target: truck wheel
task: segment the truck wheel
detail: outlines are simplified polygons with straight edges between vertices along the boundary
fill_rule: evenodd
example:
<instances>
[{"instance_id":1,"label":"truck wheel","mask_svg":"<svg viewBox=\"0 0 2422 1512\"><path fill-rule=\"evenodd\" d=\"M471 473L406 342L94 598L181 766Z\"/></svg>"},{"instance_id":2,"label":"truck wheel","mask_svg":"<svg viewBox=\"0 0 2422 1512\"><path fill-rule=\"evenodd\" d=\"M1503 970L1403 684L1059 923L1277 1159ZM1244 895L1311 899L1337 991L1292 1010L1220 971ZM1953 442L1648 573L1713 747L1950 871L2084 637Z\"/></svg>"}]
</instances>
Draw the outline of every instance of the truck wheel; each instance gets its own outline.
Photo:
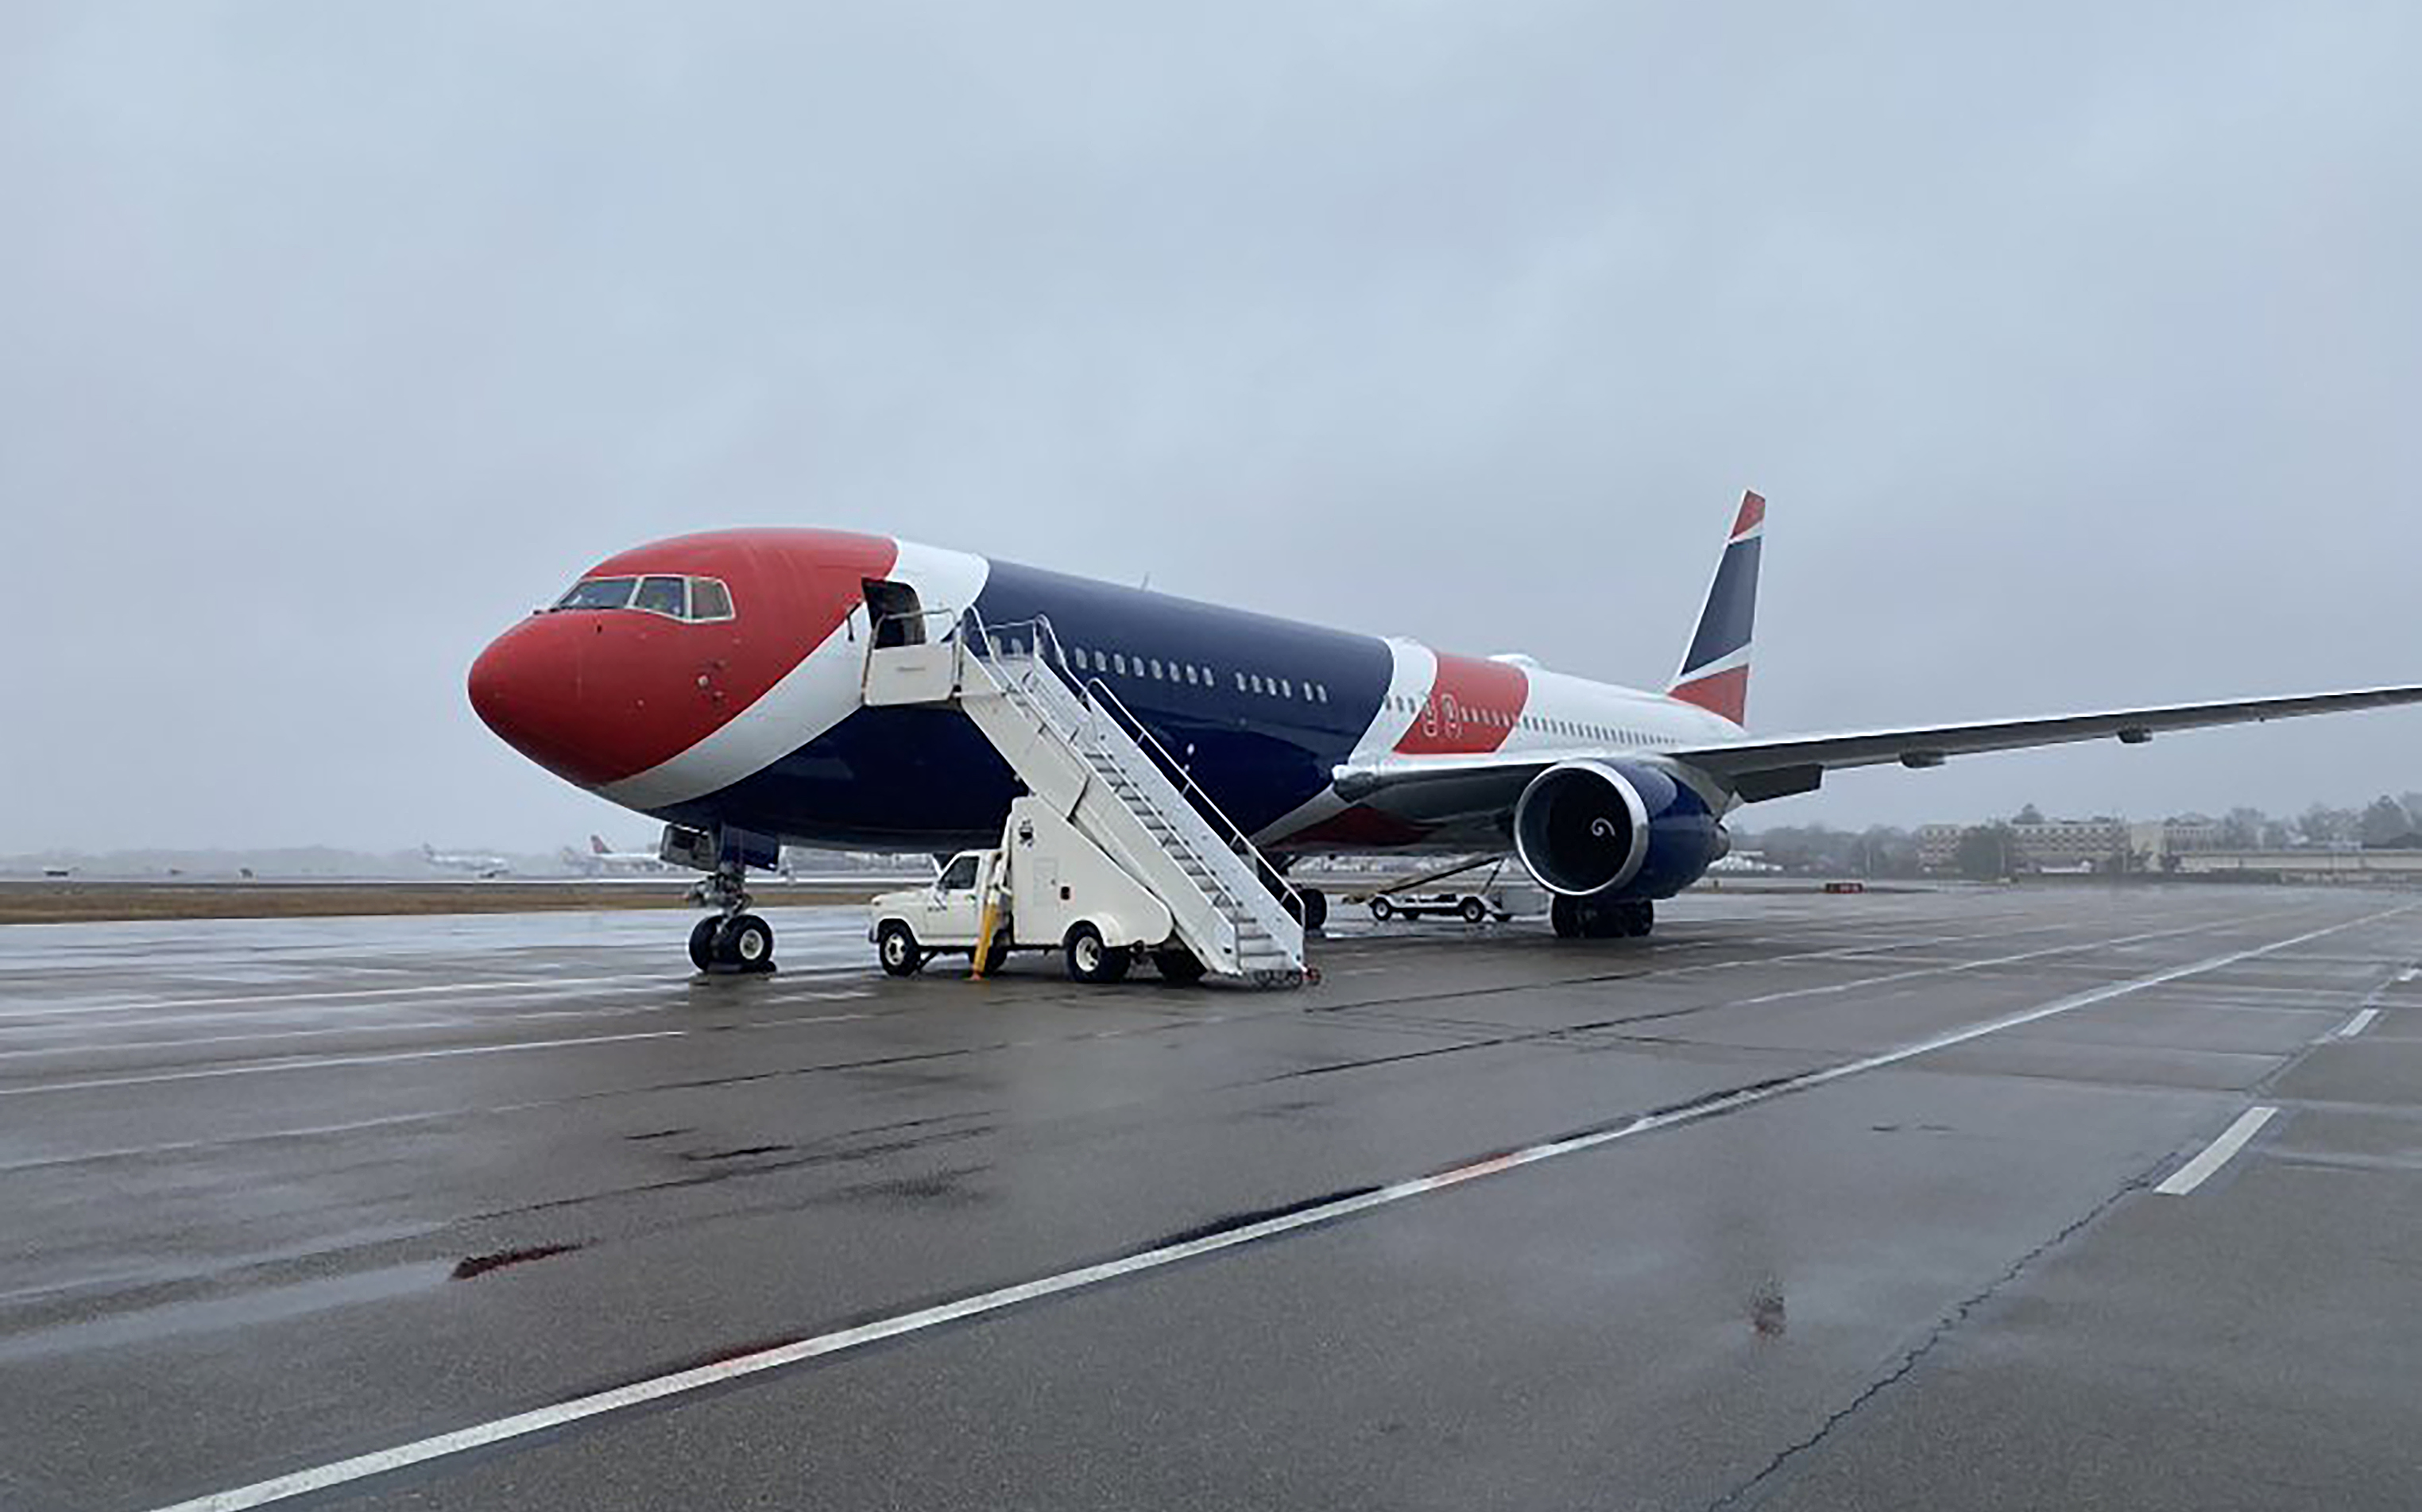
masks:
<instances>
[{"instance_id":1,"label":"truck wheel","mask_svg":"<svg viewBox=\"0 0 2422 1512\"><path fill-rule=\"evenodd\" d=\"M1181 945L1154 951L1152 957L1156 969L1164 980L1175 984L1190 984L1198 981L1206 973L1204 964L1189 950Z\"/></svg>"},{"instance_id":2,"label":"truck wheel","mask_svg":"<svg viewBox=\"0 0 2422 1512\"><path fill-rule=\"evenodd\" d=\"M997 935L989 950L985 953L982 967L982 974L988 976L998 973L1007 962L1010 954L1009 936L1004 930Z\"/></svg>"},{"instance_id":3,"label":"truck wheel","mask_svg":"<svg viewBox=\"0 0 2422 1512\"><path fill-rule=\"evenodd\" d=\"M1372 897L1368 906L1375 921L1384 922L1390 920L1396 911L1394 906L1389 898L1383 895Z\"/></svg>"},{"instance_id":4,"label":"truck wheel","mask_svg":"<svg viewBox=\"0 0 2422 1512\"><path fill-rule=\"evenodd\" d=\"M897 919L882 923L877 934L878 960L889 974L904 977L916 973L923 965L924 955L908 925Z\"/></svg>"},{"instance_id":5,"label":"truck wheel","mask_svg":"<svg viewBox=\"0 0 2422 1512\"><path fill-rule=\"evenodd\" d=\"M1468 896L1462 899L1457 911L1465 922L1477 925L1486 920L1488 911L1483 900L1477 896Z\"/></svg>"},{"instance_id":6,"label":"truck wheel","mask_svg":"<svg viewBox=\"0 0 2422 1512\"><path fill-rule=\"evenodd\" d=\"M1080 922L1071 927L1065 940L1064 947L1068 973L1072 980L1088 984L1109 984L1124 978L1132 960L1131 952L1108 948L1097 929L1092 923Z\"/></svg>"}]
</instances>

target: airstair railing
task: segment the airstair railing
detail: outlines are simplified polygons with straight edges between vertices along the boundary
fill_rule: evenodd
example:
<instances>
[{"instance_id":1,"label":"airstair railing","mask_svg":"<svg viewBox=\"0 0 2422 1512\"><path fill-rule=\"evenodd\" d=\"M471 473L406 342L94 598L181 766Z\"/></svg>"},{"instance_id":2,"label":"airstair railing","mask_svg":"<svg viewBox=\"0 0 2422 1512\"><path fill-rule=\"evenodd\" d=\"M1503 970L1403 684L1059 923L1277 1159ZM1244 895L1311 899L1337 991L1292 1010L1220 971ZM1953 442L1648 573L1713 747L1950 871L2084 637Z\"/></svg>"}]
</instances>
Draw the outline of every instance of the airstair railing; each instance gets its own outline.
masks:
<instances>
[{"instance_id":1,"label":"airstair railing","mask_svg":"<svg viewBox=\"0 0 2422 1512\"><path fill-rule=\"evenodd\" d=\"M1175 774L1182 792L1195 795L1225 832L1224 838L1244 857L1249 857L1256 869L1258 879L1274 892L1274 897L1293 917L1301 918L1302 899L1298 891L1199 783L1109 685L1097 677L1087 678L1085 685L1089 692L1096 691L1127 729L1155 755L1161 767Z\"/></svg>"},{"instance_id":2,"label":"airstair railing","mask_svg":"<svg viewBox=\"0 0 2422 1512\"><path fill-rule=\"evenodd\" d=\"M1109 721L1139 745L1182 793L1200 796L1198 813L1235 856L1250 858L1259 880L1280 906L1299 921L1302 902L1299 894L1228 814L1108 685L1097 677L1079 678L1071 670L1064 651L1046 615L990 627L970 607L966 616L974 622L977 641L988 657L999 657L1001 636L1023 629L1032 636L1033 658L1039 669L1057 675L1077 697L1087 719L1102 718L1105 708L1116 717ZM1030 688L1020 686L1021 702L1041 703ZM1208 868L1209 860L1187 842L1187 848ZM1020 682L1014 675L995 679L1003 685ZM1112 750L1095 735L1096 749Z\"/></svg>"}]
</instances>

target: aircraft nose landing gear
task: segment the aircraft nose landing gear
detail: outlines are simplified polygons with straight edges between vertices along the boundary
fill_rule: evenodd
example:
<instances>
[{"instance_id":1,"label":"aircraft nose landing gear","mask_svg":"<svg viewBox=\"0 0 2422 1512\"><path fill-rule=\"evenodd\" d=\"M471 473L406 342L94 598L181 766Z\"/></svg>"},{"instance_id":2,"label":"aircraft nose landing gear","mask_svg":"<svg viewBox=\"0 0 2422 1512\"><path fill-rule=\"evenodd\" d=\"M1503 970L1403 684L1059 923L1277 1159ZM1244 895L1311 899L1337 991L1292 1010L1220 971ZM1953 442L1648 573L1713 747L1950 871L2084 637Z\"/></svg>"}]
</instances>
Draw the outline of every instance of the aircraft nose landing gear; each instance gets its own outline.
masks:
<instances>
[{"instance_id":1,"label":"aircraft nose landing gear","mask_svg":"<svg viewBox=\"0 0 2422 1512\"><path fill-rule=\"evenodd\" d=\"M727 863L699 883L693 893L694 900L717 909L717 914L700 920L689 937L688 949L693 965L703 973L763 973L774 970L774 934L763 919L747 911L751 901L745 886L745 869L737 863Z\"/></svg>"}]
</instances>

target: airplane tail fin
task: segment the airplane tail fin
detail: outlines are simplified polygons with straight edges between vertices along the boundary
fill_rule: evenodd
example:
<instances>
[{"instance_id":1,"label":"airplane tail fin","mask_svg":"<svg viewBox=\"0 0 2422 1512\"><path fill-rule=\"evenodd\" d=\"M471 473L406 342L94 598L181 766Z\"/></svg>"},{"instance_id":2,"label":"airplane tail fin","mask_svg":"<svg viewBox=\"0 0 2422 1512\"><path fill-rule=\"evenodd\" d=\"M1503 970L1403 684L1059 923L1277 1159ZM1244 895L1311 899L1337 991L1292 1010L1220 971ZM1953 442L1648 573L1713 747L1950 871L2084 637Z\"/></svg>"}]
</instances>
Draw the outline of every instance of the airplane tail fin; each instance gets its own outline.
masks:
<instances>
[{"instance_id":1,"label":"airplane tail fin","mask_svg":"<svg viewBox=\"0 0 2422 1512\"><path fill-rule=\"evenodd\" d=\"M610 849L601 836L592 833L590 837L590 847L592 854L602 856L609 854Z\"/></svg>"},{"instance_id":2,"label":"airplane tail fin","mask_svg":"<svg viewBox=\"0 0 2422 1512\"><path fill-rule=\"evenodd\" d=\"M1744 724L1753 631L1766 503L1762 496L1750 491L1744 495L1690 647L1666 696L1709 710L1737 724Z\"/></svg>"}]
</instances>

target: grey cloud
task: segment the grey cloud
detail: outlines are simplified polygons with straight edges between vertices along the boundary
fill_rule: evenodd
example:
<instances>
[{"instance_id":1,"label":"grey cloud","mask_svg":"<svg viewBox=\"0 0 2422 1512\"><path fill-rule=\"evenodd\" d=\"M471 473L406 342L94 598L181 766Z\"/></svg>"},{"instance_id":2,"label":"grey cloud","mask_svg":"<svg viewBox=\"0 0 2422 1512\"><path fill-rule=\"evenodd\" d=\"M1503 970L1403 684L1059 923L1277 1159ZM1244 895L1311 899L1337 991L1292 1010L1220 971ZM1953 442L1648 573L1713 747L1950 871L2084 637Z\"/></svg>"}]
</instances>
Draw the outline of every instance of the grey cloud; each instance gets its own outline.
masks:
<instances>
[{"instance_id":1,"label":"grey cloud","mask_svg":"<svg viewBox=\"0 0 2422 1512\"><path fill-rule=\"evenodd\" d=\"M261 6L13 6L0 23L0 535L24 619L0 671L0 844L555 843L599 827L602 811L493 742L463 703L460 673L484 640L591 559L635 541L717 524L794 520L885 530L1206 597L1650 684L1669 672L1739 487L1774 500L1753 723L1804 729L2412 679L2422 668L2408 623L2422 329L2414 12L2398 6L2037 8L1990 17L1933 8L1279 7ZM2387 715L1846 778L1770 817L1913 820L2015 808L2159 811L2412 788L2422 716Z\"/></svg>"}]
</instances>

